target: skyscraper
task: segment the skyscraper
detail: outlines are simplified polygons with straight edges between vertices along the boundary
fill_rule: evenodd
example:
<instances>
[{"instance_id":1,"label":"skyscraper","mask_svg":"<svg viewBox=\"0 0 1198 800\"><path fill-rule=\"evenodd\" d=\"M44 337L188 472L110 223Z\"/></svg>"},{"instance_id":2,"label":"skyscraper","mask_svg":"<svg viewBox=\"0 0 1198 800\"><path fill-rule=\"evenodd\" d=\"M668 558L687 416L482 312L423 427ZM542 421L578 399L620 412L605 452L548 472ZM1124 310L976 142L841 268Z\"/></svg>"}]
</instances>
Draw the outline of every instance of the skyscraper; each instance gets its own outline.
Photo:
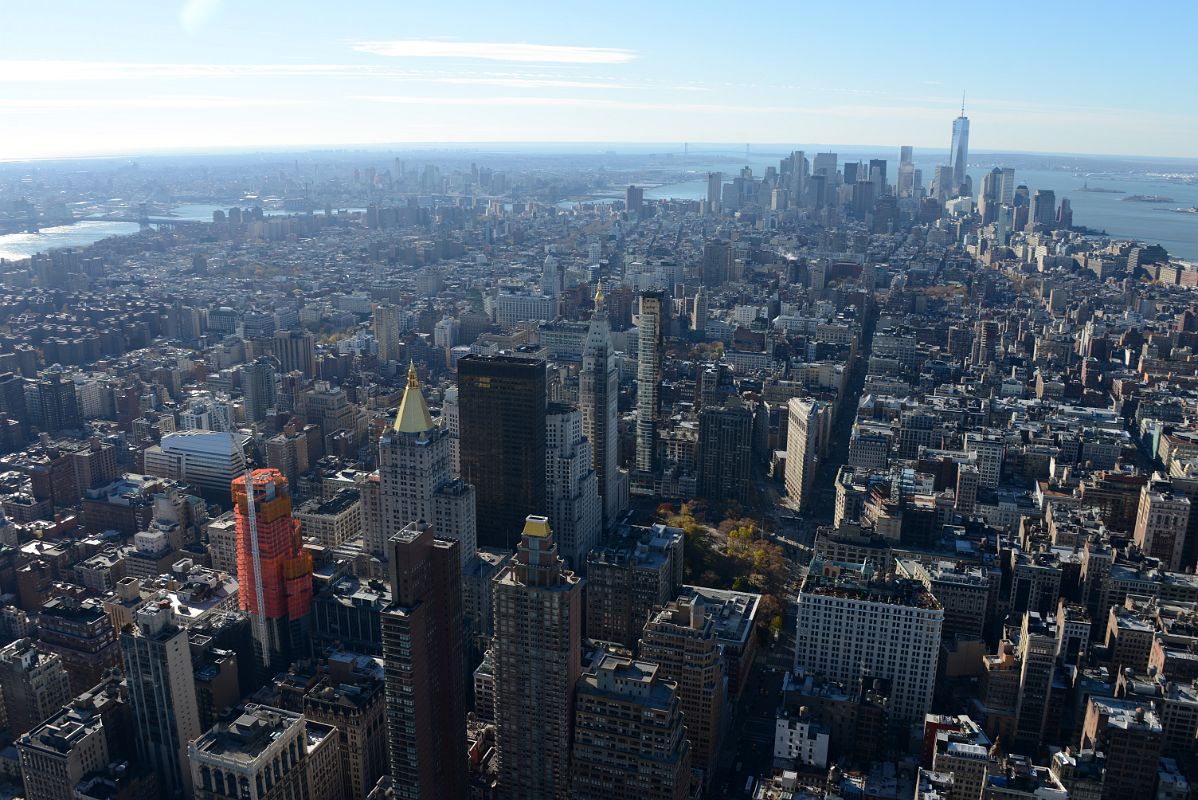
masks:
<instances>
[{"instance_id":1,"label":"skyscraper","mask_svg":"<svg viewBox=\"0 0 1198 800\"><path fill-rule=\"evenodd\" d=\"M969 119L965 115L963 101L960 116L954 120L952 128L952 137L950 151L950 165L952 169L953 193L969 194L967 169L968 164Z\"/></svg>"},{"instance_id":2,"label":"skyscraper","mask_svg":"<svg viewBox=\"0 0 1198 800\"><path fill-rule=\"evenodd\" d=\"M1041 226L1048 229L1054 228L1056 224L1056 205L1055 194L1053 190L1040 189L1035 192L1032 200L1031 217L1028 223L1033 226Z\"/></svg>"},{"instance_id":3,"label":"skyscraper","mask_svg":"<svg viewBox=\"0 0 1198 800\"><path fill-rule=\"evenodd\" d=\"M791 398L788 404L788 421L787 454L784 480L787 491L799 510L809 501L810 488L816 471L818 459L825 446L830 416L830 408L820 401L806 398Z\"/></svg>"},{"instance_id":4,"label":"skyscraper","mask_svg":"<svg viewBox=\"0 0 1198 800\"><path fill-rule=\"evenodd\" d=\"M901 146L899 167L896 190L899 198L913 197L915 186L914 176L915 172L913 161L913 146Z\"/></svg>"},{"instance_id":5,"label":"skyscraper","mask_svg":"<svg viewBox=\"0 0 1198 800\"><path fill-rule=\"evenodd\" d=\"M704 407L700 414L699 424L698 473L698 495L713 502L733 500L746 505L750 502L752 434L753 416L749 409L739 402L719 407Z\"/></svg>"},{"instance_id":6,"label":"skyscraper","mask_svg":"<svg viewBox=\"0 0 1198 800\"><path fill-rule=\"evenodd\" d=\"M712 172L707 174L707 200L711 211L718 212L721 207L721 198L723 178L722 172Z\"/></svg>"},{"instance_id":7,"label":"skyscraper","mask_svg":"<svg viewBox=\"0 0 1198 800\"><path fill-rule=\"evenodd\" d=\"M650 527L620 527L618 534L590 552L587 562L586 593L586 633L588 638L617 643L634 648L653 609L662 607L678 595L683 579L683 533L682 529L656 524Z\"/></svg>"},{"instance_id":8,"label":"skyscraper","mask_svg":"<svg viewBox=\"0 0 1198 800\"><path fill-rule=\"evenodd\" d=\"M835 181L837 174L838 154L825 152L816 154L812 163L811 175L823 175L830 184Z\"/></svg>"},{"instance_id":9,"label":"skyscraper","mask_svg":"<svg viewBox=\"0 0 1198 800\"><path fill-rule=\"evenodd\" d=\"M632 219L639 220L643 214L643 202L644 188L639 186L631 185L627 187L625 194L625 206L629 215Z\"/></svg>"},{"instance_id":10,"label":"skyscraper","mask_svg":"<svg viewBox=\"0 0 1198 800\"><path fill-rule=\"evenodd\" d=\"M713 764L719 745L725 693L725 681L723 652L711 616L706 613L702 599L684 597L670 602L654 614L644 627L640 645L640 657L661 666L659 674L678 684L677 692L686 723L692 762L696 768L705 769Z\"/></svg>"},{"instance_id":11,"label":"skyscraper","mask_svg":"<svg viewBox=\"0 0 1198 800\"><path fill-rule=\"evenodd\" d=\"M188 761L188 746L201 732L187 629L177 624L171 602L164 597L148 601L137 610L134 624L121 633L121 646L130 704L134 716L139 762L155 771L163 796L190 796L191 774Z\"/></svg>"},{"instance_id":12,"label":"skyscraper","mask_svg":"<svg viewBox=\"0 0 1198 800\"><path fill-rule=\"evenodd\" d=\"M546 516L528 516L515 558L494 580L494 637L496 738L499 755L499 782L501 796L513 800L565 800L570 797L569 760L573 738L574 692L581 670L581 580L565 569Z\"/></svg>"},{"instance_id":13,"label":"skyscraper","mask_svg":"<svg viewBox=\"0 0 1198 800\"><path fill-rule=\"evenodd\" d=\"M303 330L281 330L275 332L273 340L274 355L278 359L282 372L300 371L307 377L316 377L316 367L314 347L314 338L311 333Z\"/></svg>"},{"instance_id":14,"label":"skyscraper","mask_svg":"<svg viewBox=\"0 0 1198 800\"><path fill-rule=\"evenodd\" d=\"M664 327L665 297L661 291L650 290L641 293L638 329L636 451L635 463L640 491L645 491L647 481L648 494L652 492L652 478L656 465L656 417L659 407L663 331Z\"/></svg>"},{"instance_id":15,"label":"skyscraper","mask_svg":"<svg viewBox=\"0 0 1198 800\"><path fill-rule=\"evenodd\" d=\"M413 521L430 522L439 536L458 540L463 571L477 553L475 493L473 487L452 476L451 432L446 426L434 424L422 391L414 365L409 367L407 385L395 421L379 438L378 455L380 489L378 522L371 524L366 532L369 550L380 557L388 555L390 537Z\"/></svg>"},{"instance_id":16,"label":"skyscraper","mask_svg":"<svg viewBox=\"0 0 1198 800\"><path fill-rule=\"evenodd\" d=\"M481 356L469 355L458 361L459 416L461 429L460 448L463 479L475 487L478 507L488 510L478 521L478 541L480 545L512 548L516 543L515 533L528 513L543 513L545 509L546 417L547 391L545 362L509 356Z\"/></svg>"},{"instance_id":17,"label":"skyscraper","mask_svg":"<svg viewBox=\"0 0 1198 800\"><path fill-rule=\"evenodd\" d=\"M1053 677L1055 668L1057 645L1055 636L1037 613L1025 612L1023 619L1017 653L1020 664L1020 679L1013 741L1019 746L1033 750L1043 741L1046 723L1050 711Z\"/></svg>"},{"instance_id":18,"label":"skyscraper","mask_svg":"<svg viewBox=\"0 0 1198 800\"><path fill-rule=\"evenodd\" d=\"M887 163L885 159L871 159L869 162L869 171L868 178L875 186L875 197L880 198L886 194L888 186L887 169Z\"/></svg>"},{"instance_id":19,"label":"skyscraper","mask_svg":"<svg viewBox=\"0 0 1198 800\"><path fill-rule=\"evenodd\" d=\"M374 334L377 344L379 361L384 363L398 360L400 356L400 341L402 309L389 303L380 303L373 308L373 324Z\"/></svg>"},{"instance_id":20,"label":"skyscraper","mask_svg":"<svg viewBox=\"0 0 1198 800\"><path fill-rule=\"evenodd\" d=\"M590 442L593 464L603 508L603 525L605 529L612 525L623 504L622 480L618 465L618 399L619 379L617 362L610 344L610 327L604 294L600 283L594 298L595 307L585 341L579 378L579 405L582 416L582 433Z\"/></svg>"},{"instance_id":21,"label":"skyscraper","mask_svg":"<svg viewBox=\"0 0 1198 800\"><path fill-rule=\"evenodd\" d=\"M547 412L546 502L550 521L558 541L559 551L571 569L581 573L585 568L587 553L600 542L603 515L591 450L591 443L583 436L581 412L566 404L550 403Z\"/></svg>"},{"instance_id":22,"label":"skyscraper","mask_svg":"<svg viewBox=\"0 0 1198 800\"><path fill-rule=\"evenodd\" d=\"M292 514L292 503L286 479L277 469L259 469L232 481L236 529L240 608L250 613L260 662L271 671L285 670L296 659L310 651L309 632L313 567L311 555L303 549L299 526Z\"/></svg>"},{"instance_id":23,"label":"skyscraper","mask_svg":"<svg viewBox=\"0 0 1198 800\"><path fill-rule=\"evenodd\" d=\"M383 651L387 701L386 722L391 774L396 798L453 798L465 796L465 667L463 650L462 583L458 543L452 539L435 537L428 522L412 522L392 536L388 542L392 604L382 614Z\"/></svg>"},{"instance_id":24,"label":"skyscraper","mask_svg":"<svg viewBox=\"0 0 1198 800\"><path fill-rule=\"evenodd\" d=\"M732 251L731 244L726 240L712 240L704 243L704 249L701 267L701 277L703 285L711 287L717 287L727 281L732 270Z\"/></svg>"},{"instance_id":25,"label":"skyscraper","mask_svg":"<svg viewBox=\"0 0 1198 800\"><path fill-rule=\"evenodd\" d=\"M39 651L31 639L19 639L0 649L0 688L6 719L6 727L12 735L20 735L39 725L70 700L71 696L69 676L58 654Z\"/></svg>"},{"instance_id":26,"label":"skyscraper","mask_svg":"<svg viewBox=\"0 0 1198 800\"><path fill-rule=\"evenodd\" d=\"M690 751L676 690L677 684L661 677L658 664L606 654L579 681L576 700L574 745L572 757L572 797L578 800L683 800L690 795Z\"/></svg>"},{"instance_id":27,"label":"skyscraper","mask_svg":"<svg viewBox=\"0 0 1198 800\"><path fill-rule=\"evenodd\" d=\"M852 564L814 559L799 592L795 669L810 671L847 684L854 693L868 676L892 681L891 712L896 719L920 720L928 710L932 699L944 612L936 598L918 581L907 579L884 581L873 579L874 568L869 562Z\"/></svg>"}]
</instances>

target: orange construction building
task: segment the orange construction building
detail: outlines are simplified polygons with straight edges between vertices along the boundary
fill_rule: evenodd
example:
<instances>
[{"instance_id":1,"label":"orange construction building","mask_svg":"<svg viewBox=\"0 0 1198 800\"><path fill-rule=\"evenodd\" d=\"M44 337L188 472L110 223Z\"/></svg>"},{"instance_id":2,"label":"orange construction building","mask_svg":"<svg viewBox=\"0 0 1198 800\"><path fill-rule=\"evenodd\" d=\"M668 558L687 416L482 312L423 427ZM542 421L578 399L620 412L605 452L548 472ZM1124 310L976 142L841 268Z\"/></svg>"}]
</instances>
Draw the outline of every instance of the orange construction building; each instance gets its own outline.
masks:
<instances>
[{"instance_id":1,"label":"orange construction building","mask_svg":"<svg viewBox=\"0 0 1198 800\"><path fill-rule=\"evenodd\" d=\"M246 476L237 477L232 483L235 516L240 607L251 615L263 663L274 669L286 669L294 659L309 655L309 623L313 591L313 562L310 554L303 549L299 522L292 517L292 502L286 478L277 469L256 469L249 476L253 501L252 525ZM257 569L254 550L255 538L257 543Z\"/></svg>"}]
</instances>

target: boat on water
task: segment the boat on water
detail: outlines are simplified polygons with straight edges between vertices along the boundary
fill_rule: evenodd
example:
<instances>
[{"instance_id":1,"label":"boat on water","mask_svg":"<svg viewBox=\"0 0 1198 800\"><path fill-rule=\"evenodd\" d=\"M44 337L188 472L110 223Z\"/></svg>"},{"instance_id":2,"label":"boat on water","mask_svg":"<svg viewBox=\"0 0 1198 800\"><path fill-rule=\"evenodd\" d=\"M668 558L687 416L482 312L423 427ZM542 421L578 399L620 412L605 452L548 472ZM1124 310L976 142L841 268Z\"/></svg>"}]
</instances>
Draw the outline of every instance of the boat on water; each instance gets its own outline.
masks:
<instances>
[{"instance_id":1,"label":"boat on water","mask_svg":"<svg viewBox=\"0 0 1198 800\"><path fill-rule=\"evenodd\" d=\"M1124 201L1150 203L1172 203L1177 202L1172 198L1159 195L1143 195L1137 194L1127 196L1121 199Z\"/></svg>"}]
</instances>

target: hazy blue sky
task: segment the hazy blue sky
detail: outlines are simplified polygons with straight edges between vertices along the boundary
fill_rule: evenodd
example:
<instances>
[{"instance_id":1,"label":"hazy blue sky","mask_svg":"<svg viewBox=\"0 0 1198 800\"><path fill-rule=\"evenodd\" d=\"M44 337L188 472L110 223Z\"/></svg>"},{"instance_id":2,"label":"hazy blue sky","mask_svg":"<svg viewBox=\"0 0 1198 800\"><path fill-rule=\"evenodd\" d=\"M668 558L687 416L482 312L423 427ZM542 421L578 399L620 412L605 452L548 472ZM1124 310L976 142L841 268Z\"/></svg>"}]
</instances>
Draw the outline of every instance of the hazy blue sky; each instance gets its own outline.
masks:
<instances>
[{"instance_id":1,"label":"hazy blue sky","mask_svg":"<svg viewBox=\"0 0 1198 800\"><path fill-rule=\"evenodd\" d=\"M963 89L972 126L972 149L1198 156L1198 60L1195 56L1198 2L1171 2L918 2L535 2L295 0L0 1L0 159L247 146L490 141L837 143L946 148Z\"/></svg>"}]
</instances>

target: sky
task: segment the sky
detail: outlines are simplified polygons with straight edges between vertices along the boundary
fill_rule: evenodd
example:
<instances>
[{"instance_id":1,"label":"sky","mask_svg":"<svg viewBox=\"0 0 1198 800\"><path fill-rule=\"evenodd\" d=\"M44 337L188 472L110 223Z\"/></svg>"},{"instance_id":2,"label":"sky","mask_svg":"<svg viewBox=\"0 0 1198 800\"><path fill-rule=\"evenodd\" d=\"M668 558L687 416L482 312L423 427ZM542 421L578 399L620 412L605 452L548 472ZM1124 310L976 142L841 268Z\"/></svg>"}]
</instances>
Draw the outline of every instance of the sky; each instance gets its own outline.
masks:
<instances>
[{"instance_id":1,"label":"sky","mask_svg":"<svg viewBox=\"0 0 1198 800\"><path fill-rule=\"evenodd\" d=\"M1198 3L1185 1L1003 2L729 2L657 0L586 2L510 2L367 0L56 0L52 3L0 0L0 160L250 148L478 142L810 143L946 149L964 91L973 150L1198 157L1198 60L1192 34L1198 27Z\"/></svg>"}]
</instances>

